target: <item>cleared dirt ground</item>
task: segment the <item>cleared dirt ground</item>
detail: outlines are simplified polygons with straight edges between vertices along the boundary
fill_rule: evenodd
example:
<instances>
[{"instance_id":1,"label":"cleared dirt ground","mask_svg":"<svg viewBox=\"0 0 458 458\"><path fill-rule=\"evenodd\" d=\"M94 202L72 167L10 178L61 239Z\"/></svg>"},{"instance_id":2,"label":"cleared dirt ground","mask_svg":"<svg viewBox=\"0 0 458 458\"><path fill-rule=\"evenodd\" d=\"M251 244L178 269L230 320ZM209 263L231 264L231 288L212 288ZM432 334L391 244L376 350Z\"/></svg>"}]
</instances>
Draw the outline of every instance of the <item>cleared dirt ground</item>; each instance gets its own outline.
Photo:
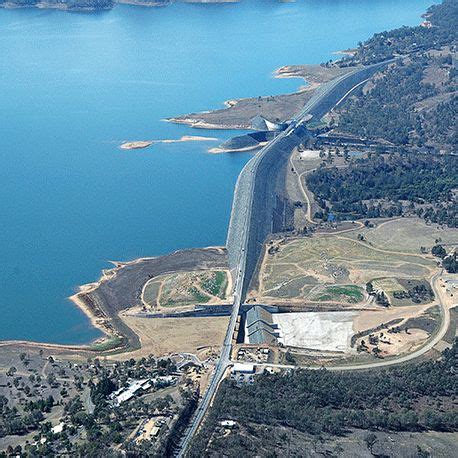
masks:
<instances>
[{"instance_id":1,"label":"cleared dirt ground","mask_svg":"<svg viewBox=\"0 0 458 458\"><path fill-rule=\"evenodd\" d=\"M197 353L201 347L212 347L219 348L224 339L228 324L228 317L194 318L143 318L131 316L123 316L123 319L130 328L139 336L141 344L141 349L133 352L120 355L116 355L118 359L123 357L130 358L136 358L151 354L158 356L178 352L182 352Z\"/></svg>"}]
</instances>

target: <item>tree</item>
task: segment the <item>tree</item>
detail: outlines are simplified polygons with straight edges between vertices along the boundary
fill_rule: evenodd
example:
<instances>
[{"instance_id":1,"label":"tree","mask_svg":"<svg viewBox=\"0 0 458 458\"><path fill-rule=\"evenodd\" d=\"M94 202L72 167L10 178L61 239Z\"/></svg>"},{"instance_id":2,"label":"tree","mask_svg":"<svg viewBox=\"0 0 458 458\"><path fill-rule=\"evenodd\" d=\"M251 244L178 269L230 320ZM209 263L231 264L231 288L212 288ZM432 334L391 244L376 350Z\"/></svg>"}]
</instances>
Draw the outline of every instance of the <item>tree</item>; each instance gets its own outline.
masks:
<instances>
[{"instance_id":1,"label":"tree","mask_svg":"<svg viewBox=\"0 0 458 458\"><path fill-rule=\"evenodd\" d=\"M417 445L417 454L418 458L427 458L431 457L431 454L422 448L421 446Z\"/></svg>"},{"instance_id":2,"label":"tree","mask_svg":"<svg viewBox=\"0 0 458 458\"><path fill-rule=\"evenodd\" d=\"M438 244L434 246L433 246L431 250L431 253L435 256L440 258L444 258L446 255L446 251L442 245Z\"/></svg>"},{"instance_id":3,"label":"tree","mask_svg":"<svg viewBox=\"0 0 458 458\"><path fill-rule=\"evenodd\" d=\"M13 376L17 371L16 367L13 366L9 368L6 374L8 375L6 376Z\"/></svg>"},{"instance_id":4,"label":"tree","mask_svg":"<svg viewBox=\"0 0 458 458\"><path fill-rule=\"evenodd\" d=\"M376 435L372 432L365 434L364 440L368 449L371 454L373 454L373 448L377 441L378 440Z\"/></svg>"},{"instance_id":5,"label":"tree","mask_svg":"<svg viewBox=\"0 0 458 458\"><path fill-rule=\"evenodd\" d=\"M366 285L366 292L370 295L374 294L374 288L372 282L367 282Z\"/></svg>"},{"instance_id":6,"label":"tree","mask_svg":"<svg viewBox=\"0 0 458 458\"><path fill-rule=\"evenodd\" d=\"M442 264L445 270L449 273L456 273L458 272L458 268L457 251L454 251L454 253L444 258Z\"/></svg>"}]
</instances>

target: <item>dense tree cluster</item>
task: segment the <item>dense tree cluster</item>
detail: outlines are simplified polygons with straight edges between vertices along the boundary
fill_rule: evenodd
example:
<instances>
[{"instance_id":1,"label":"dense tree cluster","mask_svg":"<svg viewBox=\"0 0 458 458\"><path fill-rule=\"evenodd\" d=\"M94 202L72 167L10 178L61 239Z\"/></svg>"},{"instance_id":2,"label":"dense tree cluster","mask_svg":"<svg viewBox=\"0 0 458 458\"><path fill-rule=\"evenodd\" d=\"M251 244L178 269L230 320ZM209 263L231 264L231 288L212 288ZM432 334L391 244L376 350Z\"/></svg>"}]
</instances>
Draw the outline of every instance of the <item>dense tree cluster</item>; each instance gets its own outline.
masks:
<instances>
[{"instance_id":1,"label":"dense tree cluster","mask_svg":"<svg viewBox=\"0 0 458 458\"><path fill-rule=\"evenodd\" d=\"M451 227L458 227L458 218L456 200L453 192L458 186L458 176L456 172L458 165L458 158L452 155L440 156L413 154L401 155L394 154L390 155L380 155L354 160L345 168L321 168L308 175L307 184L313 191L319 204L323 209L321 216L324 220L331 211L340 219L356 219L366 217L385 217L398 216L408 212L422 217L432 222L447 224Z\"/></svg>"},{"instance_id":2,"label":"dense tree cluster","mask_svg":"<svg viewBox=\"0 0 458 458\"><path fill-rule=\"evenodd\" d=\"M458 273L458 261L457 250L454 250L454 252L443 259L442 265L444 268L448 273Z\"/></svg>"},{"instance_id":3,"label":"dense tree cluster","mask_svg":"<svg viewBox=\"0 0 458 458\"><path fill-rule=\"evenodd\" d=\"M444 352L442 360L436 362L430 361L415 365L408 365L386 370L347 373L326 371L300 370L285 374L267 374L260 376L253 385L237 386L234 382L224 381L219 391L209 418L196 438L191 456L204 456L210 438L218 422L224 419L233 419L245 425L250 423L287 426L313 434L327 433L335 435L341 435L349 428L402 431L419 431L423 430L458 431L458 418L455 398L458 393L458 380L456 376L458 352L458 345L454 344L453 348Z\"/></svg>"},{"instance_id":4,"label":"dense tree cluster","mask_svg":"<svg viewBox=\"0 0 458 458\"><path fill-rule=\"evenodd\" d=\"M445 248L442 245L438 244L432 248L431 252L433 255L442 259L442 265L445 270L449 273L457 273L458 269L457 250L455 249L450 253L448 255Z\"/></svg>"},{"instance_id":5,"label":"dense tree cluster","mask_svg":"<svg viewBox=\"0 0 458 458\"><path fill-rule=\"evenodd\" d=\"M375 34L372 38L363 43L359 43L355 55L341 61L341 65L370 64L386 60L397 56L428 49L441 47L445 44L451 43L457 40L458 8L458 3L454 0L444 0L442 4L430 6L426 15L428 21L432 24L431 28L419 26L415 27L403 27L396 29Z\"/></svg>"},{"instance_id":6,"label":"dense tree cluster","mask_svg":"<svg viewBox=\"0 0 458 458\"><path fill-rule=\"evenodd\" d=\"M423 111L418 117L418 121L423 129L419 131L420 135L419 138L421 143L426 143L430 139L437 145L441 147L445 147L449 146L456 149L458 142L457 118L458 108L458 96L453 95L450 99L440 103L431 109ZM457 75L453 75L453 81L456 81Z\"/></svg>"}]
</instances>

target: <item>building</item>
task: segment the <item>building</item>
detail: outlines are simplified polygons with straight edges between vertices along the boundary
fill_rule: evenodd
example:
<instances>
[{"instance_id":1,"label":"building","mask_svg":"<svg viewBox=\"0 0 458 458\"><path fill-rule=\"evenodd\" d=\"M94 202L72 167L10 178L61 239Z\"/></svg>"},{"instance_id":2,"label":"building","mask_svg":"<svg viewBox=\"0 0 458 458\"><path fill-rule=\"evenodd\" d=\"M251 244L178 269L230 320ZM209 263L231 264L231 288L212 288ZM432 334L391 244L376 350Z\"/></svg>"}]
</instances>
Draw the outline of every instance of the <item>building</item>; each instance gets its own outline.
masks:
<instances>
[{"instance_id":1,"label":"building","mask_svg":"<svg viewBox=\"0 0 458 458\"><path fill-rule=\"evenodd\" d=\"M249 344L259 344L278 345L279 332L278 325L273 322L272 315L271 313L261 306L256 305L249 309L246 314L245 337Z\"/></svg>"},{"instance_id":2,"label":"building","mask_svg":"<svg viewBox=\"0 0 458 458\"><path fill-rule=\"evenodd\" d=\"M114 406L118 406L124 402L129 400L136 395L146 391L151 388L152 384L149 379L144 379L131 382L127 387L123 387L112 393L110 397Z\"/></svg>"},{"instance_id":3,"label":"building","mask_svg":"<svg viewBox=\"0 0 458 458\"><path fill-rule=\"evenodd\" d=\"M250 364L234 363L232 370L233 373L244 374L254 374L255 372L255 366L252 364Z\"/></svg>"},{"instance_id":4,"label":"building","mask_svg":"<svg viewBox=\"0 0 458 458\"><path fill-rule=\"evenodd\" d=\"M222 420L219 422L220 426L231 428L235 426L236 426L236 422L233 420Z\"/></svg>"}]
</instances>

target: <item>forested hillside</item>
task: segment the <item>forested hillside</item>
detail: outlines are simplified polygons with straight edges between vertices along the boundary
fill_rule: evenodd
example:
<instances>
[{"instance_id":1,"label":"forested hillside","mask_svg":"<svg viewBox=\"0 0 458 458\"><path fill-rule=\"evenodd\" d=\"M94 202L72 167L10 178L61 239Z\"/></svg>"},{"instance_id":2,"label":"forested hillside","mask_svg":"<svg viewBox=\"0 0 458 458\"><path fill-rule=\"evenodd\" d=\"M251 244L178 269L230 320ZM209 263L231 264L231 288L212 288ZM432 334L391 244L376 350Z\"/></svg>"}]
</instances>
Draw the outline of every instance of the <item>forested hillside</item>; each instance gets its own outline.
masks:
<instances>
[{"instance_id":1,"label":"forested hillside","mask_svg":"<svg viewBox=\"0 0 458 458\"><path fill-rule=\"evenodd\" d=\"M444 224L453 227L458 227L458 207L454 191L458 188L458 157L453 155L433 156L429 154L411 154L404 155L393 154L353 160L346 168L320 168L307 176L307 186L314 191L316 199L322 210L316 217L326 220L332 211L338 219L352 219L399 216L407 214L419 216L430 222Z\"/></svg>"},{"instance_id":2,"label":"forested hillside","mask_svg":"<svg viewBox=\"0 0 458 458\"><path fill-rule=\"evenodd\" d=\"M340 65L347 66L361 64L371 64L414 52L429 50L434 48L438 49L450 43L455 42L458 38L458 31L457 27L458 19L458 2L455 0L445 0L440 4L431 6L424 16L427 21L423 26L409 27L405 26L394 30L381 32L376 34L364 43L359 42L355 55L344 58L340 61Z\"/></svg>"},{"instance_id":3,"label":"forested hillside","mask_svg":"<svg viewBox=\"0 0 458 458\"><path fill-rule=\"evenodd\" d=\"M354 56L341 61L340 65L368 64L396 57L397 61L382 72L374 76L361 91L348 98L338 110L334 120L338 125L337 131L379 140L385 140L397 145L408 145L419 148L426 146L438 150L451 151L457 148L458 140L456 125L458 100L457 89L456 51L458 23L458 3L454 0L447 0L442 4L431 7L427 15L428 21L423 26L402 28L378 34L363 44L359 45Z\"/></svg>"},{"instance_id":4,"label":"forested hillside","mask_svg":"<svg viewBox=\"0 0 458 458\"><path fill-rule=\"evenodd\" d=\"M250 424L283 425L315 435L326 433L333 435L343 435L350 427L374 430L407 431L458 431L458 412L455 398L458 394L458 378L455 373L458 354L458 344L450 350L446 350L441 361L409 365L381 371L351 372L347 373L337 372L306 370L295 371L289 374L263 375L252 385L237 386L234 382L226 381L222 384L209 417L195 441L191 456L209 456L213 454L224 453L226 440L212 437L219 421L226 419L232 419L245 426ZM240 450L231 450L230 456L244 456L243 436L238 441L232 440L232 446L238 442Z\"/></svg>"}]
</instances>

